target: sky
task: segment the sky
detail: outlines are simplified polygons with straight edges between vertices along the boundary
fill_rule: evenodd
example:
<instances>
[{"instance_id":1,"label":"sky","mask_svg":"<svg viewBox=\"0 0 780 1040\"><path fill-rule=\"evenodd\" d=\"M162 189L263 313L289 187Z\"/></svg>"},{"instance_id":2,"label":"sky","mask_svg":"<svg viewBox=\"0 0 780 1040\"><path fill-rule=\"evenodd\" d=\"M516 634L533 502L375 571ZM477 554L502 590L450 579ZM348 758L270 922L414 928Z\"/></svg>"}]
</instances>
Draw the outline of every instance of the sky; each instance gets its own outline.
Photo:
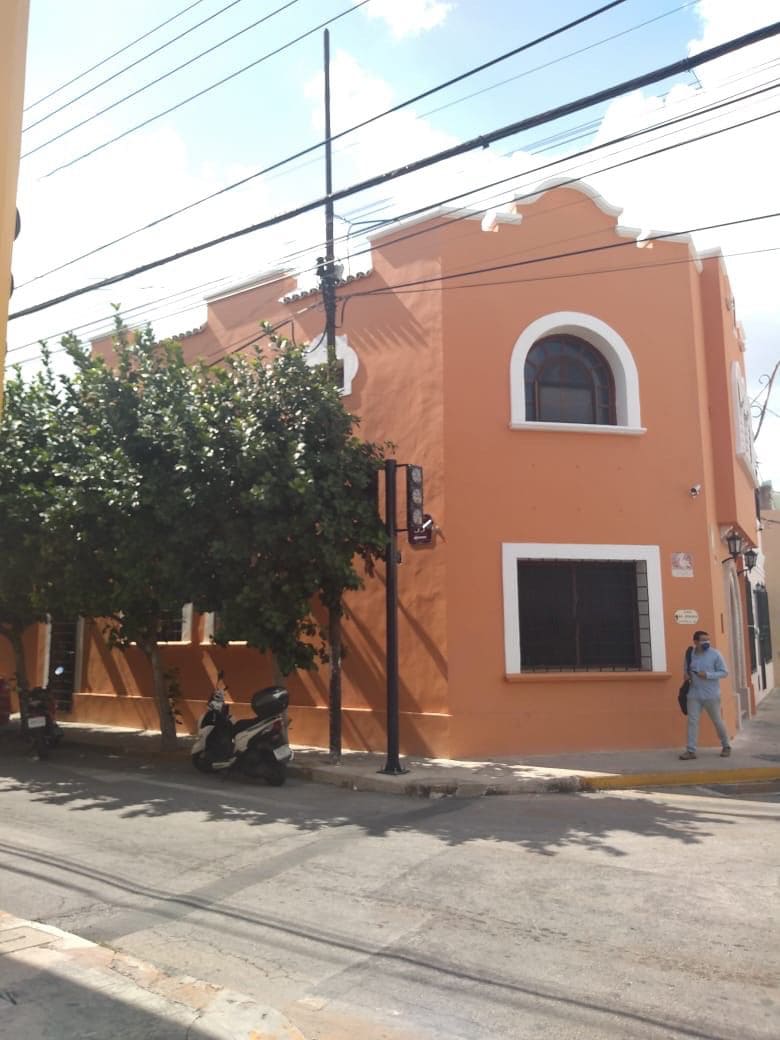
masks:
<instances>
[{"instance_id":1,"label":"sky","mask_svg":"<svg viewBox=\"0 0 780 1040\"><path fill-rule=\"evenodd\" d=\"M546 5L523 0L367 0L216 0L31 0L24 130L18 195L23 227L14 251L12 312L318 198L325 189L321 150L73 263L68 262L322 140L322 23L329 19L334 134L583 15L607 0L562 0ZM621 223L650 232L681 230L780 211L780 41L775 39L636 92L338 203L336 255L354 271L369 266L359 220L389 219L452 194L474 191L465 202L478 209L502 209L552 175L581 177L622 210ZM777 0L627 0L591 20L334 143L334 186L338 188L669 63L775 21ZM322 243L323 217L319 211L9 323L9 360L34 371L41 338L56 346L61 334L73 328L87 340L110 327L111 304L121 304L129 325L149 319L159 335L174 335L205 321L204 295L279 265L295 267L306 285ZM758 396L780 353L780 218L693 235L698 248L722 247L746 338L749 389ZM756 445L761 477L780 488L780 379ZM591 156L576 157L579 150L765 87L767 91ZM718 129L721 134L606 172L598 172L614 162ZM502 177L514 177L503 189L479 187Z\"/></svg>"}]
</instances>

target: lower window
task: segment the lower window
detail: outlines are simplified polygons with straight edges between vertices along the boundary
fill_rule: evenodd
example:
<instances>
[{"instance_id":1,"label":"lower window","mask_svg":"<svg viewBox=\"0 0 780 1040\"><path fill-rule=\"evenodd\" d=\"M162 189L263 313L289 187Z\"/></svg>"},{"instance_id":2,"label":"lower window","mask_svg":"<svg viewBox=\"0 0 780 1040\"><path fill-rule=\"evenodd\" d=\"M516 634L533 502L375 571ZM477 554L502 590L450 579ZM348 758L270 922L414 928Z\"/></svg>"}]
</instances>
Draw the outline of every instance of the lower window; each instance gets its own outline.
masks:
<instances>
[{"instance_id":1,"label":"lower window","mask_svg":"<svg viewBox=\"0 0 780 1040\"><path fill-rule=\"evenodd\" d=\"M520 559L517 563L521 671L609 671L652 670L647 566L645 561L630 560Z\"/></svg>"}]
</instances>

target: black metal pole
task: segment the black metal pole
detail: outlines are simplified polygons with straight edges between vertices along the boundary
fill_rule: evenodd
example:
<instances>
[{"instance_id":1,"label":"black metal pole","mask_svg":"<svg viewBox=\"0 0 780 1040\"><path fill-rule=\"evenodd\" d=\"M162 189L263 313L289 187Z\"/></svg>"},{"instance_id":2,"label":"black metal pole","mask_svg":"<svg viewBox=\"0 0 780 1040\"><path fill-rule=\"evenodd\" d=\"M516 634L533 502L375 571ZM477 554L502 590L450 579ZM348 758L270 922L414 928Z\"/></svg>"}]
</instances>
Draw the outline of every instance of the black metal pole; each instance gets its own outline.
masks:
<instances>
[{"instance_id":1,"label":"black metal pole","mask_svg":"<svg viewBox=\"0 0 780 1040\"><path fill-rule=\"evenodd\" d=\"M388 541L386 561L386 633L387 709L387 755L385 765L381 772L387 774L398 775L406 772L399 761L399 679L398 656L398 589L397 585L398 561L396 512L397 508L396 489L397 463L395 459L386 459L384 464L385 474L385 497L386 511L385 522Z\"/></svg>"},{"instance_id":2,"label":"black metal pole","mask_svg":"<svg viewBox=\"0 0 780 1040\"><path fill-rule=\"evenodd\" d=\"M325 163L326 185L325 220L325 234L326 252L324 269L325 273L322 286L326 325L325 332L328 369L335 376L337 362L336 353L336 310L334 257L334 206L332 196L332 152L331 129L330 76L330 53L329 30L324 29L324 94L325 116Z\"/></svg>"},{"instance_id":3,"label":"black metal pole","mask_svg":"<svg viewBox=\"0 0 780 1040\"><path fill-rule=\"evenodd\" d=\"M336 312L334 254L334 209L332 197L332 166L330 92L330 57L329 30L324 30L324 107L325 129L325 175L326 179L325 224L326 257L319 270L325 317L325 336L327 355L327 370L331 379L336 381ZM331 759L335 762L339 761L342 749L341 633L341 614L331 609L329 621L329 638L331 650L331 667L329 689L329 743Z\"/></svg>"}]
</instances>

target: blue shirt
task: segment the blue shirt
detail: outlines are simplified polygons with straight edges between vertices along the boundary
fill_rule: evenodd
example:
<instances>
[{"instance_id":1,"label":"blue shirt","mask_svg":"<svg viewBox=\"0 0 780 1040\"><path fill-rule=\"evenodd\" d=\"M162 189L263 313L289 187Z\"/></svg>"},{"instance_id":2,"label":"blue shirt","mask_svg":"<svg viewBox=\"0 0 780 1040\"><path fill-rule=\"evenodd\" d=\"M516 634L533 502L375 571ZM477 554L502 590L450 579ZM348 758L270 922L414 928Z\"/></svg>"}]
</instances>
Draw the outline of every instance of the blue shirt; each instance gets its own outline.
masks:
<instances>
[{"instance_id":1,"label":"blue shirt","mask_svg":"<svg viewBox=\"0 0 780 1040\"><path fill-rule=\"evenodd\" d=\"M728 676L728 670L721 653L711 646L708 650L699 652L694 649L691 655L691 662L689 675L691 682L690 693L695 695L702 699L712 699L720 696L720 680ZM699 677L698 672L704 672L707 677L703 679Z\"/></svg>"}]
</instances>

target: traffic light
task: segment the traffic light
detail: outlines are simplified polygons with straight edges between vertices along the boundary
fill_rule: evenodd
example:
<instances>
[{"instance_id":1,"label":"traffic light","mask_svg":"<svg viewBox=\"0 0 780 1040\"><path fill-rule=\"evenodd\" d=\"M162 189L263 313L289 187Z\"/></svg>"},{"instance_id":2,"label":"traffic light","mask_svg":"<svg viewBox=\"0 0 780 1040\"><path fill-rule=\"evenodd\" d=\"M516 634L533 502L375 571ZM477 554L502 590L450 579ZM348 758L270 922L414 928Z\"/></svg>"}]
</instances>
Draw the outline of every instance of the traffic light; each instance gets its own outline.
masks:
<instances>
[{"instance_id":1,"label":"traffic light","mask_svg":"<svg viewBox=\"0 0 780 1040\"><path fill-rule=\"evenodd\" d=\"M413 545L428 544L432 541L433 525L431 518L424 510L423 468L412 463L406 466L406 505L407 533L408 541Z\"/></svg>"}]
</instances>

